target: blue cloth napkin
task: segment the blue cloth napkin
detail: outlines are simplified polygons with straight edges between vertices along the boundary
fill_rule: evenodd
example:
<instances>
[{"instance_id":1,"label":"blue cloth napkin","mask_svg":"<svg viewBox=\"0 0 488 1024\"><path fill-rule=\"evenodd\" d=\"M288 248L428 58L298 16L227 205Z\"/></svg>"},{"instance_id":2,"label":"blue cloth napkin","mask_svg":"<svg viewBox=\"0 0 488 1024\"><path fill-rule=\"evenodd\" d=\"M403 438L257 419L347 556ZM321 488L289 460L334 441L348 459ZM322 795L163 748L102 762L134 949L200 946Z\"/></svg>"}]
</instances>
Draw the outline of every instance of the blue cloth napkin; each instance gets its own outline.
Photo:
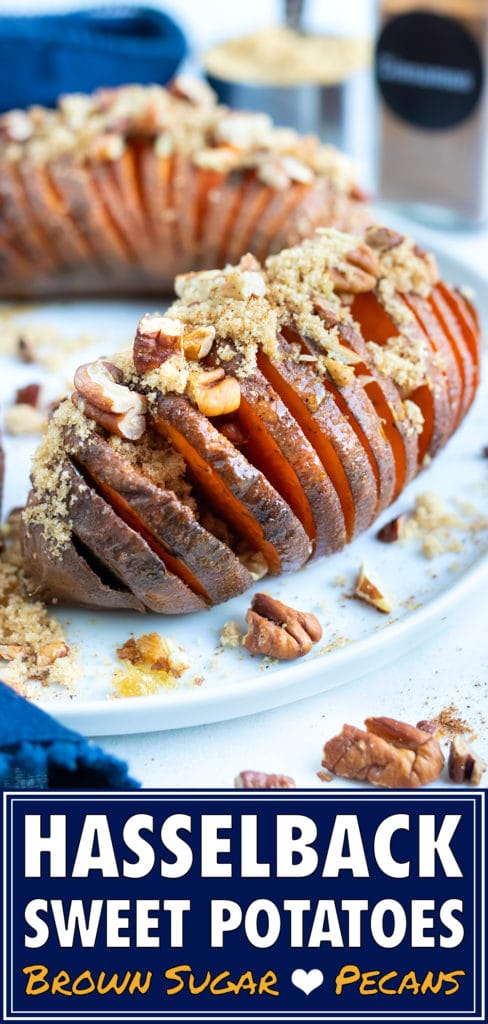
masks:
<instances>
[{"instance_id":1,"label":"blue cloth napkin","mask_svg":"<svg viewBox=\"0 0 488 1024\"><path fill-rule=\"evenodd\" d=\"M35 103L53 107L60 94L72 92L90 92L101 86L108 87L131 83L147 83L165 84L172 77L187 51L186 40L179 26L165 13L151 8L118 5L50 15L0 16L0 111Z\"/></svg>"},{"instance_id":2,"label":"blue cloth napkin","mask_svg":"<svg viewBox=\"0 0 488 1024\"><path fill-rule=\"evenodd\" d=\"M21 697L9 687L0 682L0 789L138 789L139 783L129 777L126 764L109 755L77 733L64 727L33 704Z\"/></svg>"}]
</instances>

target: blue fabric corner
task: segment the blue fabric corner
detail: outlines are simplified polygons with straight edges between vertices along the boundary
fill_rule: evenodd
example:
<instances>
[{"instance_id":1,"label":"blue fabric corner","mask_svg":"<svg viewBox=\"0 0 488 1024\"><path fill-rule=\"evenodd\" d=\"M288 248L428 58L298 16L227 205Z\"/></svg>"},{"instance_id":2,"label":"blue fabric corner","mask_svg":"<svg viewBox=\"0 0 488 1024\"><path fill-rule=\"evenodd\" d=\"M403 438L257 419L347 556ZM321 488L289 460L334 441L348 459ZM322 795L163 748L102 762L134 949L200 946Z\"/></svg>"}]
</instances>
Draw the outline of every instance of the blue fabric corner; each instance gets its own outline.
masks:
<instances>
[{"instance_id":1,"label":"blue fabric corner","mask_svg":"<svg viewBox=\"0 0 488 1024\"><path fill-rule=\"evenodd\" d=\"M125 763L105 753L102 749L75 732L64 727L53 718L0 682L0 789L134 789L139 787L139 783L130 777Z\"/></svg>"},{"instance_id":2,"label":"blue fabric corner","mask_svg":"<svg viewBox=\"0 0 488 1024\"><path fill-rule=\"evenodd\" d=\"M187 44L183 32L173 19L161 11L147 7L117 5L51 15L0 16L0 111L35 103L53 107L60 94L74 92L90 92L99 87L112 87L130 83L164 84L171 79L187 52Z\"/></svg>"}]
</instances>

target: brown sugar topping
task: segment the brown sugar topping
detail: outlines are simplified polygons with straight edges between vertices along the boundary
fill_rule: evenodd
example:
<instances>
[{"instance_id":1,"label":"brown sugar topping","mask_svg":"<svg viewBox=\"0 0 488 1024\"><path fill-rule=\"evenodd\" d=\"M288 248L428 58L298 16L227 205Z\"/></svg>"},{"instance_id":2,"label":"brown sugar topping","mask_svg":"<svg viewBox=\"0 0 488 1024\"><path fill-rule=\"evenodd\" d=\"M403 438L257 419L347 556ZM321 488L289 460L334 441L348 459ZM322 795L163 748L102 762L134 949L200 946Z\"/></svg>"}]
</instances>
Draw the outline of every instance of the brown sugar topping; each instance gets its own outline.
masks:
<instances>
[{"instance_id":1,"label":"brown sugar topping","mask_svg":"<svg viewBox=\"0 0 488 1024\"><path fill-rule=\"evenodd\" d=\"M122 157L129 141L134 138L147 140L159 158L169 157L176 151L189 154L198 166L219 172L253 169L262 182L276 189L288 187L292 182L311 183L315 177L325 178L334 190L348 195L355 186L355 174L349 160L330 146L323 146L316 136L301 136L291 129L277 128L266 114L232 111L218 104L212 90L199 80L176 79L167 90L159 86L130 85L113 89L100 89L91 95L73 94L62 97L54 111L37 105L25 110L12 110L0 117L0 158L41 164L57 160L116 162Z\"/></svg>"}]
</instances>

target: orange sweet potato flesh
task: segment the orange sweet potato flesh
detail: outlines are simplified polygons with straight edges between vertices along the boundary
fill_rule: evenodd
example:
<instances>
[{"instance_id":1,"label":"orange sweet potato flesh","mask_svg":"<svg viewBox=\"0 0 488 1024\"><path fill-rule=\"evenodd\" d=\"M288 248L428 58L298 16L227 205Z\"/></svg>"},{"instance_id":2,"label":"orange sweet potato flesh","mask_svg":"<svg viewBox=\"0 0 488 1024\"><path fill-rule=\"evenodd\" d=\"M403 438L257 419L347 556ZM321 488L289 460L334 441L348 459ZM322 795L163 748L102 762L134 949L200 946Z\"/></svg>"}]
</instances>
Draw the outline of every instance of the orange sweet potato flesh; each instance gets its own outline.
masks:
<instances>
[{"instance_id":1,"label":"orange sweet potato flesh","mask_svg":"<svg viewBox=\"0 0 488 1024\"><path fill-rule=\"evenodd\" d=\"M241 452L183 397L160 394L158 398L154 424L157 430L166 436L185 460L194 479L216 514L230 522L234 530L256 550L261 551L272 573L299 568L310 556L311 546L305 530L290 508L259 470L250 463Z\"/></svg>"},{"instance_id":2,"label":"orange sweet potato flesh","mask_svg":"<svg viewBox=\"0 0 488 1024\"><path fill-rule=\"evenodd\" d=\"M464 387L459 365L450 342L446 335L439 319L429 303L425 299L415 295L406 295L405 300L428 338L432 348L437 355L437 363L440 370L445 379L451 414L449 425L449 437L453 432L460 421L462 413Z\"/></svg>"},{"instance_id":3,"label":"orange sweet potato flesh","mask_svg":"<svg viewBox=\"0 0 488 1024\"><path fill-rule=\"evenodd\" d=\"M418 461L420 465L426 454L432 457L446 442L450 434L452 418L446 381L439 367L435 361L435 353L427 336L418 322L412 320L410 315L409 331L413 342L417 339L425 339L428 346L427 368L429 381L404 395L419 406L424 419L423 427L418 444ZM359 322L363 336L367 340L383 345L392 337L404 332L402 325L395 323L378 298L372 291L355 297L352 307L353 316ZM403 300L398 294L395 298L401 307Z\"/></svg>"},{"instance_id":4,"label":"orange sweet potato flesh","mask_svg":"<svg viewBox=\"0 0 488 1024\"><path fill-rule=\"evenodd\" d=\"M340 410L333 397L308 364L296 362L292 357L290 344L282 337L280 358L271 360L261 352L258 357L259 368L279 395L314 448L334 486L339 498L344 516L348 540L368 527L374 516L377 503L377 491L376 480L367 455L348 419Z\"/></svg>"},{"instance_id":5,"label":"orange sweet potato flesh","mask_svg":"<svg viewBox=\"0 0 488 1024\"><path fill-rule=\"evenodd\" d=\"M374 405L370 400L367 393L352 371L353 375L350 381L343 384L333 381L327 373L322 377L324 385L334 398L339 409L348 419L351 426L364 448L376 481L378 495L375 514L379 515L393 500L396 474L394 457L392 449ZM306 355L311 354L320 355L324 351L310 339L304 339L293 331L285 330L284 333L291 342L297 341Z\"/></svg>"},{"instance_id":6,"label":"orange sweet potato flesh","mask_svg":"<svg viewBox=\"0 0 488 1024\"><path fill-rule=\"evenodd\" d=\"M384 433L392 449L395 465L395 486L393 498L396 498L404 486L414 478L418 470L418 442L417 435L409 429L404 419L402 401L398 388L391 379L378 371L362 335L351 325L343 325L338 329L342 344L350 348L362 360L354 364L355 373L377 413Z\"/></svg>"},{"instance_id":7,"label":"orange sweet potato flesh","mask_svg":"<svg viewBox=\"0 0 488 1024\"><path fill-rule=\"evenodd\" d=\"M476 372L479 368L481 351L480 328L476 312L467 299L456 289L451 288L439 281L437 288L447 303L458 323L471 356L472 361L475 368L475 379L478 384L478 377Z\"/></svg>"},{"instance_id":8,"label":"orange sweet potato flesh","mask_svg":"<svg viewBox=\"0 0 488 1024\"><path fill-rule=\"evenodd\" d=\"M441 325L443 330L451 345L459 370L462 383L463 395L460 412L460 420L464 417L474 398L477 387L477 368L474 364L463 334L461 325L451 309L439 287L435 285L429 298L431 306Z\"/></svg>"},{"instance_id":9,"label":"orange sweet potato flesh","mask_svg":"<svg viewBox=\"0 0 488 1024\"><path fill-rule=\"evenodd\" d=\"M270 480L290 505L307 530L308 536L314 539L314 550L316 555L329 554L342 548L347 540L344 517L338 495L317 454L285 404L262 373L257 370L246 377L241 378L241 405L236 416L244 431L248 430L251 416L273 440L282 455L282 461L276 467L276 479ZM283 458L294 473L305 496L313 517L313 532L307 527L308 513L301 515L298 505L294 503L296 492L292 476L289 476L289 500L280 484L281 469ZM261 467L265 473L269 464L268 447L262 455L263 462ZM255 461L255 455L250 452L251 461Z\"/></svg>"}]
</instances>

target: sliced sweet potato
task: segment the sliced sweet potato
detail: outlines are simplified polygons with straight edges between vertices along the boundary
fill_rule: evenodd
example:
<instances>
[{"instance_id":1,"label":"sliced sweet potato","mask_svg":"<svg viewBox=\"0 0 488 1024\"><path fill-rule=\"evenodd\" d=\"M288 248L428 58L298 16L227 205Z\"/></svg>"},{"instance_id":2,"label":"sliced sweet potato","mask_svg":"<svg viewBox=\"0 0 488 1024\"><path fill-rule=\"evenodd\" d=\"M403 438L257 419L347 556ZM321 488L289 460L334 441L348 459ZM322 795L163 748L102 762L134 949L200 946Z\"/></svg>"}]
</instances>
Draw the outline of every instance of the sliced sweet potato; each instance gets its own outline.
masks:
<instances>
[{"instance_id":1,"label":"sliced sweet potato","mask_svg":"<svg viewBox=\"0 0 488 1024\"><path fill-rule=\"evenodd\" d=\"M114 579L109 579L109 573L103 580L95 567L91 567L73 539L57 556L46 542L42 526L24 525L22 537L22 547L29 574L30 594L32 598L54 603L62 603L68 606L120 610L124 609L141 612L145 611L143 603L133 594Z\"/></svg>"},{"instance_id":2,"label":"sliced sweet potato","mask_svg":"<svg viewBox=\"0 0 488 1024\"><path fill-rule=\"evenodd\" d=\"M337 492L343 510L348 538L355 536L369 526L373 518L377 501L377 491L376 480L368 458L348 419L340 410L334 398L308 364L293 360L291 345L282 337L280 357L272 361L261 352L258 357L259 367L283 401L316 451Z\"/></svg>"},{"instance_id":3,"label":"sliced sweet potato","mask_svg":"<svg viewBox=\"0 0 488 1024\"><path fill-rule=\"evenodd\" d=\"M449 287L442 282L438 282L437 288L451 309L453 314L458 322L475 367L479 369L481 347L480 328L476 312L473 307L464 296L457 289Z\"/></svg>"},{"instance_id":4,"label":"sliced sweet potato","mask_svg":"<svg viewBox=\"0 0 488 1024\"><path fill-rule=\"evenodd\" d=\"M145 225L140 216L132 149L128 146L120 159L108 160L94 160L89 163L87 169L113 222L124 241L127 251L131 253L132 257L141 260L147 251L150 241Z\"/></svg>"},{"instance_id":5,"label":"sliced sweet potato","mask_svg":"<svg viewBox=\"0 0 488 1024\"><path fill-rule=\"evenodd\" d=\"M145 539L171 573L177 576L195 593L211 602L225 601L248 588L252 581L248 572L229 548L200 526L192 511L178 500L173 492L156 486L95 433L84 439L73 430L66 435L67 446L77 462L86 470L97 489L122 519Z\"/></svg>"},{"instance_id":6,"label":"sliced sweet potato","mask_svg":"<svg viewBox=\"0 0 488 1024\"><path fill-rule=\"evenodd\" d=\"M241 405L236 416L237 421L254 442L250 452L246 445L246 454L263 471L289 504L306 529L309 536L315 536L314 549L316 555L328 554L341 549L347 540L343 512L335 489L314 449L284 403L263 375L257 370L241 380ZM306 525L307 517L299 514L299 508L293 502L293 494L288 501L284 491L280 487L280 479L285 472L280 461L275 468L275 478L270 477L268 468L271 464L270 451L262 432L271 437L301 485L312 513L314 526L313 534ZM288 489L293 489L293 477L289 477ZM261 451L261 462L256 459L256 451Z\"/></svg>"},{"instance_id":7,"label":"sliced sweet potato","mask_svg":"<svg viewBox=\"0 0 488 1024\"><path fill-rule=\"evenodd\" d=\"M442 328L452 347L458 366L462 382L463 398L461 405L459 421L465 415L473 400L476 390L476 369L474 365L459 322L452 311L439 288L435 285L429 298L431 306L442 327Z\"/></svg>"},{"instance_id":8,"label":"sliced sweet potato","mask_svg":"<svg viewBox=\"0 0 488 1024\"><path fill-rule=\"evenodd\" d=\"M0 169L0 206L2 227L8 231L12 242L18 250L31 264L33 270L42 266L47 270L51 271L56 268L56 259L46 246L35 221L29 214L28 205L19 171L17 162L5 160Z\"/></svg>"},{"instance_id":9,"label":"sliced sweet potato","mask_svg":"<svg viewBox=\"0 0 488 1024\"><path fill-rule=\"evenodd\" d=\"M65 469L65 478L70 480L70 519L75 536L151 611L166 614L200 611L207 607L205 601L186 586L181 579L168 571L163 563L142 537L117 516L110 505L88 485L74 467L67 462Z\"/></svg>"},{"instance_id":10,"label":"sliced sweet potato","mask_svg":"<svg viewBox=\"0 0 488 1024\"><path fill-rule=\"evenodd\" d=\"M391 447L394 457L396 478L393 498L396 498L401 490L418 472L418 437L409 427L405 417L400 393L393 381L378 371L362 336L352 325L344 324L338 329L342 344L349 348L362 360L354 364L354 371L378 415L384 433Z\"/></svg>"},{"instance_id":11,"label":"sliced sweet potato","mask_svg":"<svg viewBox=\"0 0 488 1024\"><path fill-rule=\"evenodd\" d=\"M358 321L364 338L379 345L386 344L389 339L400 334L415 346L419 340L425 339L427 343L427 378L425 383L412 390L405 389L403 396L417 404L423 416L424 422L418 445L418 460L421 464L426 454L433 456L446 442L449 436L452 419L446 382L441 370L435 363L431 346L425 334L406 306L405 311L408 329L403 322L395 322L384 307L377 295L372 292L355 296L352 306L353 317ZM401 310L405 304L401 296L395 296Z\"/></svg>"},{"instance_id":12,"label":"sliced sweet potato","mask_svg":"<svg viewBox=\"0 0 488 1024\"><path fill-rule=\"evenodd\" d=\"M377 483L378 499L375 515L379 515L393 500L396 475L394 458L391 446L384 432L381 421L367 393L352 371L352 380L342 384L337 380L333 380L327 372L323 377L323 383L333 396L340 410L348 419L352 428L358 437L367 455ZM303 339L294 332L290 333L284 331L290 341L298 340L304 354L319 355L324 351L310 339Z\"/></svg>"},{"instance_id":13,"label":"sliced sweet potato","mask_svg":"<svg viewBox=\"0 0 488 1024\"><path fill-rule=\"evenodd\" d=\"M311 554L310 542L301 524L288 506L260 471L250 464L244 456L200 413L183 396L159 395L154 421L156 429L166 435L185 460L193 477L218 515L230 522L233 528L255 549L262 551L272 573L300 568Z\"/></svg>"},{"instance_id":14,"label":"sliced sweet potato","mask_svg":"<svg viewBox=\"0 0 488 1024\"><path fill-rule=\"evenodd\" d=\"M84 267L97 262L97 252L88 244L83 231L83 226L78 224L75 218L71 217L66 204L56 187L46 166L29 161L20 161L19 170L29 207L28 215L34 219L42 232L48 246L58 257L62 270L76 268L78 272Z\"/></svg>"},{"instance_id":15,"label":"sliced sweet potato","mask_svg":"<svg viewBox=\"0 0 488 1024\"><path fill-rule=\"evenodd\" d=\"M253 238L258 229L259 224L265 215L269 205L275 197L275 192L259 180L255 173L250 172L241 195L239 206L236 212L227 241L225 258L230 264L237 263L243 254L251 250Z\"/></svg>"},{"instance_id":16,"label":"sliced sweet potato","mask_svg":"<svg viewBox=\"0 0 488 1024\"><path fill-rule=\"evenodd\" d=\"M99 260L111 271L119 265L133 262L132 254L103 201L101 194L95 184L89 165L82 164L73 159L66 157L52 162L50 166L50 174L70 217L88 241L91 249L96 253Z\"/></svg>"},{"instance_id":17,"label":"sliced sweet potato","mask_svg":"<svg viewBox=\"0 0 488 1024\"><path fill-rule=\"evenodd\" d=\"M404 296L406 303L414 313L430 344L435 354L435 362L445 378L451 413L450 424L450 435L454 431L460 420L463 404L463 382L458 364L452 346L444 332L442 325L431 306L429 302L417 295L409 294Z\"/></svg>"}]
</instances>

